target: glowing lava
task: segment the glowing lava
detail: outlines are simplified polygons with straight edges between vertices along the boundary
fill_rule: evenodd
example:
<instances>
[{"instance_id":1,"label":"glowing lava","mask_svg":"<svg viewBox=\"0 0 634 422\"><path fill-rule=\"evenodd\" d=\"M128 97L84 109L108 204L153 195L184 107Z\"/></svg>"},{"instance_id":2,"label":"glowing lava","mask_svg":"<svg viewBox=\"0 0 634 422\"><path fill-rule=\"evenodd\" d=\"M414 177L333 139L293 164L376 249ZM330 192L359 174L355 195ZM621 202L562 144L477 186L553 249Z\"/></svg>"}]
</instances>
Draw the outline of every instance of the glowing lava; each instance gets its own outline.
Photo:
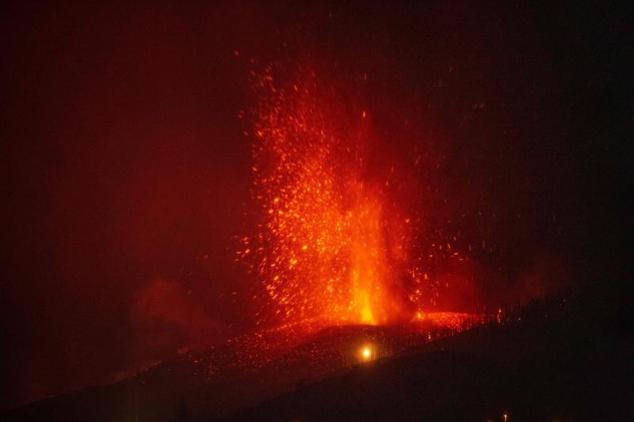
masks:
<instances>
[{"instance_id":1,"label":"glowing lava","mask_svg":"<svg viewBox=\"0 0 634 422\"><path fill-rule=\"evenodd\" d=\"M253 257L253 268L262 282L275 310L266 312L282 322L319 318L334 322L380 324L397 318L400 311L399 301L389 287L395 274L391 250L396 242L388 241L387 233L393 226L384 211L385 193L376 185L364 179L366 139L362 136L368 112L360 112L352 117L345 110L334 107L332 99L326 99L314 73L306 71L292 84L277 84L270 72L257 79L262 98L256 118L253 154L254 195L261 209L262 221L255 236L243 239L244 247L239 253L242 259Z\"/></svg>"},{"instance_id":2,"label":"glowing lava","mask_svg":"<svg viewBox=\"0 0 634 422\"><path fill-rule=\"evenodd\" d=\"M380 144L372 141L372 115L349 95L344 98L332 84L324 83L312 70L304 68L290 73L269 67L263 74L253 74L259 100L249 135L252 141L254 215L259 222L253 236L243 237L238 259L248 263L264 289L255 293L254 297L266 296L256 315L257 325L262 327L319 326L346 324L380 325L399 322L430 322L457 330L477 322L469 315L452 312L428 312L437 299L440 279L428 270L467 268L463 255L455 245L458 237L445 234L438 238L426 238L421 230L419 217L409 214L421 207L420 203L409 204L409 213L402 211L404 197L396 194L394 188L401 186L392 162L389 170L372 164ZM443 286L469 286L470 274L451 277L445 275Z\"/></svg>"}]
</instances>

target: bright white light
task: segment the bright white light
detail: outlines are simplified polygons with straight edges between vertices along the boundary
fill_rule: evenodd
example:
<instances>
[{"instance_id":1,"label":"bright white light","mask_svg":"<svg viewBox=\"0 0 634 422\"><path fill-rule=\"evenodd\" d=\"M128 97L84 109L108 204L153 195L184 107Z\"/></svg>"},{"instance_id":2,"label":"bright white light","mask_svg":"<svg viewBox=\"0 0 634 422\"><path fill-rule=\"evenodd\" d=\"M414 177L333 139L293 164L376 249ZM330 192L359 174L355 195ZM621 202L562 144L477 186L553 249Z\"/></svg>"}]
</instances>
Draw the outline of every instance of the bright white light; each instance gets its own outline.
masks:
<instances>
[{"instance_id":1,"label":"bright white light","mask_svg":"<svg viewBox=\"0 0 634 422\"><path fill-rule=\"evenodd\" d=\"M367 361L371 360L373 357L373 351L371 346L369 345L364 345L360 350L360 356L362 360Z\"/></svg>"}]
</instances>

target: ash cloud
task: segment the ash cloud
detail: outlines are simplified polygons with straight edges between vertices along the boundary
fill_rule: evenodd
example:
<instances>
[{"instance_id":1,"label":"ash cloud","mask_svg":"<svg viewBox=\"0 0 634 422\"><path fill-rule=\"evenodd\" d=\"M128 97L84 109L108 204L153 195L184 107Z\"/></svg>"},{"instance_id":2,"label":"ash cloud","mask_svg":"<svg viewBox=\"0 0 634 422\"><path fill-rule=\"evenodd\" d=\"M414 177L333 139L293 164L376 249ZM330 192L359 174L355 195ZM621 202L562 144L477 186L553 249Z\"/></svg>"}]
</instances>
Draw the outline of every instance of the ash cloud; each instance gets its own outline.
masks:
<instances>
[{"instance_id":1,"label":"ash cloud","mask_svg":"<svg viewBox=\"0 0 634 422\"><path fill-rule=\"evenodd\" d=\"M228 327L223 323L209 317L191 290L186 290L179 283L160 277L156 277L137 292L131 306L130 317L133 333L131 345L132 362L139 362L159 360L171 357L184 350L201 350L209 347L226 338L229 333Z\"/></svg>"}]
</instances>

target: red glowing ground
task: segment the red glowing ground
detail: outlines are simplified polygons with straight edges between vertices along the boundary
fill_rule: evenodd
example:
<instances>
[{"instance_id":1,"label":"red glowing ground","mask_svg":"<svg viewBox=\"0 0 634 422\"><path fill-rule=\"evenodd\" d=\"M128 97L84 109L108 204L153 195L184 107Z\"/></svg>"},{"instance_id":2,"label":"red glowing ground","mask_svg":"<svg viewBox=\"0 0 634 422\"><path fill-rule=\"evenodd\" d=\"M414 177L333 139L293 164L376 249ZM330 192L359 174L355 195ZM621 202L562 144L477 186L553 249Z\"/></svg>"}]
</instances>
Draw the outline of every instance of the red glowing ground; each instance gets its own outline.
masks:
<instances>
[{"instance_id":1,"label":"red glowing ground","mask_svg":"<svg viewBox=\"0 0 634 422\"><path fill-rule=\"evenodd\" d=\"M406 352L411 348L437 339L455 334L491 320L483 314L476 314L445 312L431 312L420 319L410 323L381 326L365 325L334 325L330 322L317 319L309 320L232 338L223 345L215 348L194 363L204 366L201 370L210 381L237 374L257 372L272 365L293 377L305 376L313 379L344 369L364 361L386 358ZM371 349L367 357L366 347Z\"/></svg>"},{"instance_id":2,"label":"red glowing ground","mask_svg":"<svg viewBox=\"0 0 634 422\"><path fill-rule=\"evenodd\" d=\"M431 342L447 337L489 320L485 315L443 312L426 314L421 320L408 323L379 326L373 325L334 325L329 321L316 319L303 321L232 338L225 343L206 351L185 354L175 361L161 363L140 373L130 381L140 390L148 394L166 384L174 391L198 391L191 400L201 397L201 407L214 409L216 414L228 414L234 411L296 389L299 385L310 384L325 378L344 373L356 365L371 365L374 360L388 359L411 352Z\"/></svg>"}]
</instances>

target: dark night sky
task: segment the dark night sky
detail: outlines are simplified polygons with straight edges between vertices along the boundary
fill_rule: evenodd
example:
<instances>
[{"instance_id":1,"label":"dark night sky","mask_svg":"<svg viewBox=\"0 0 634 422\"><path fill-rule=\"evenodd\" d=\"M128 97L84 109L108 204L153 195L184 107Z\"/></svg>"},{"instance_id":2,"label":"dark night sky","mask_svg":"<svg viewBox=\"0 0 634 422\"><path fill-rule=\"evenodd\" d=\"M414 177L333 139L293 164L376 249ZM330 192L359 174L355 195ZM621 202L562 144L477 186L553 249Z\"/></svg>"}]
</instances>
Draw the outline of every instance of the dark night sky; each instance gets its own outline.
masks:
<instances>
[{"instance_id":1,"label":"dark night sky","mask_svg":"<svg viewBox=\"0 0 634 422\"><path fill-rule=\"evenodd\" d=\"M249 308L230 294L244 292L249 281L233 262L233 237L246 229L244 212L249 200L250 148L237 114L254 106L248 70L270 62L310 59L334 74L370 76L362 99L377 113L377 134L393 135L389 148L396 157L406 156L408 148L430 146L442 163L430 182L440 188L430 218L485 210L489 218L470 222L474 242L485 236L496 248L494 255L481 257L480 264L514 279L543 255L555 256L573 270L578 282L625 280L626 245L631 232L632 135L631 34L627 29L628 14L609 5L581 8L573 3L540 10L511 3L503 6L406 2L389 6L376 2L350 2L314 5L229 2L212 5L138 5L3 4L1 17L2 85L1 122L4 211L1 294L2 364L0 408L86 385L110 380L149 361L173 356L179 348L204 346L249 326ZM405 118L418 123L399 133L396 122Z\"/></svg>"}]
</instances>

